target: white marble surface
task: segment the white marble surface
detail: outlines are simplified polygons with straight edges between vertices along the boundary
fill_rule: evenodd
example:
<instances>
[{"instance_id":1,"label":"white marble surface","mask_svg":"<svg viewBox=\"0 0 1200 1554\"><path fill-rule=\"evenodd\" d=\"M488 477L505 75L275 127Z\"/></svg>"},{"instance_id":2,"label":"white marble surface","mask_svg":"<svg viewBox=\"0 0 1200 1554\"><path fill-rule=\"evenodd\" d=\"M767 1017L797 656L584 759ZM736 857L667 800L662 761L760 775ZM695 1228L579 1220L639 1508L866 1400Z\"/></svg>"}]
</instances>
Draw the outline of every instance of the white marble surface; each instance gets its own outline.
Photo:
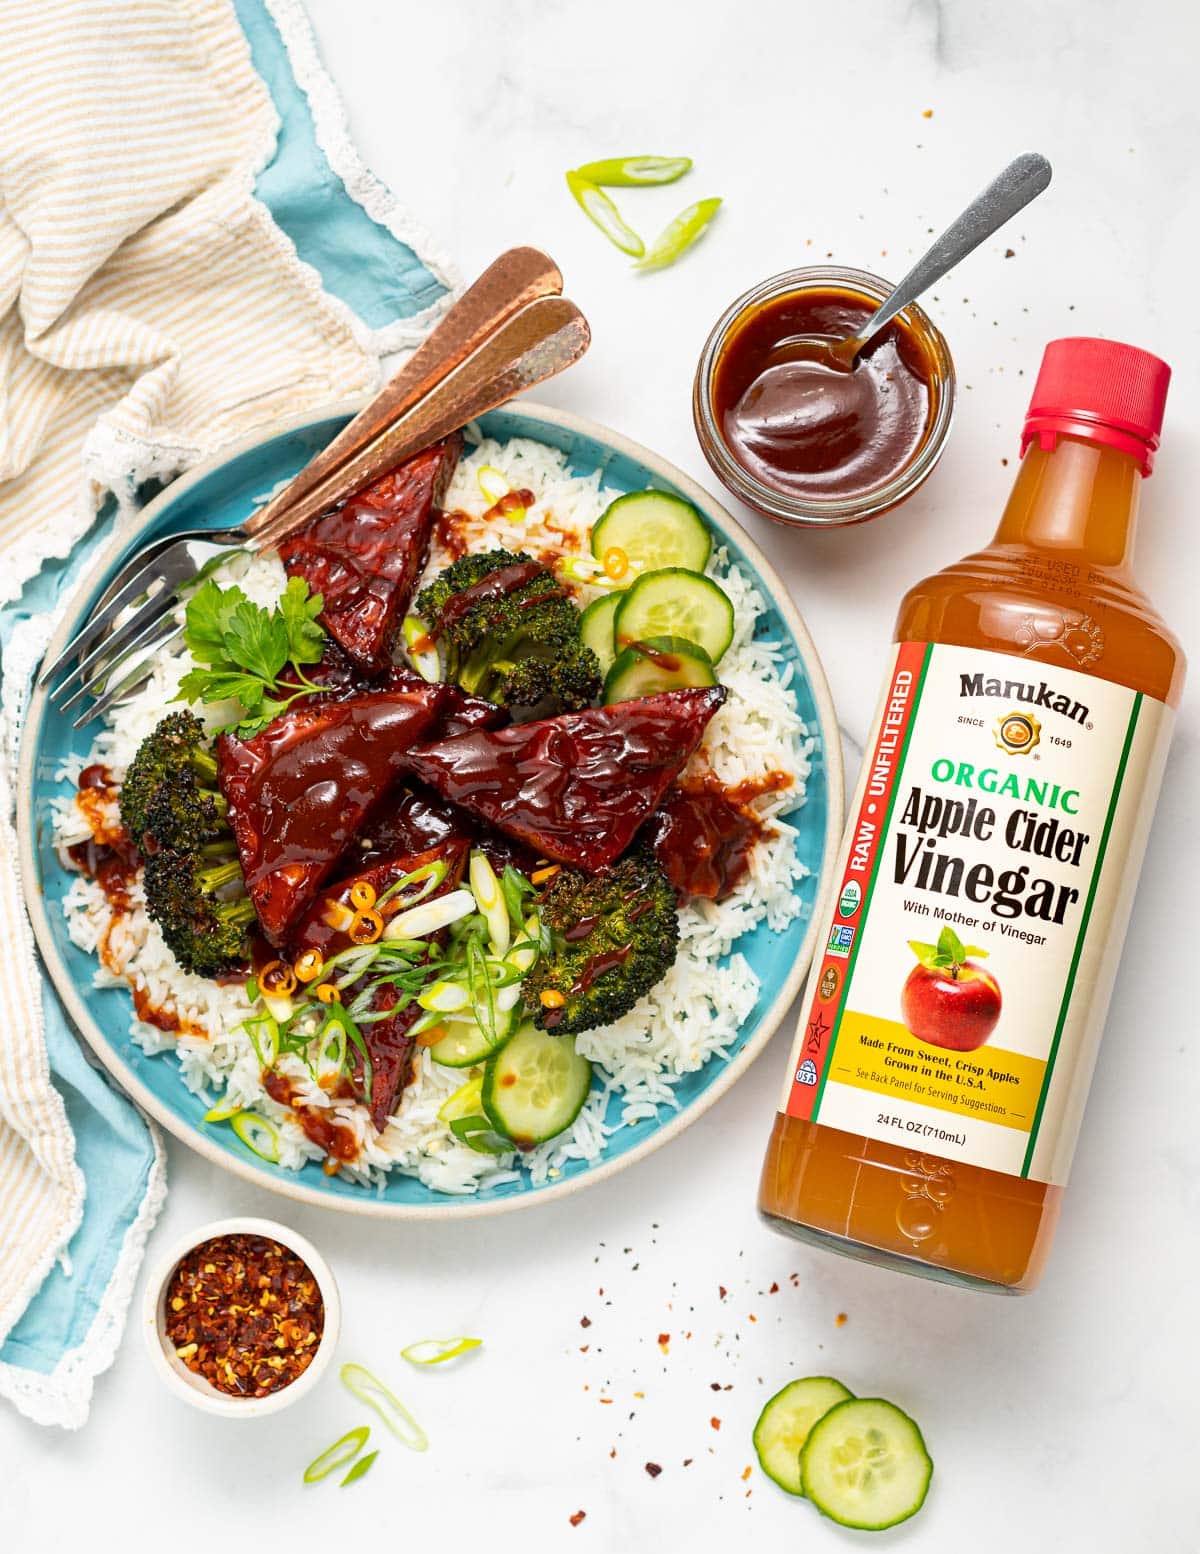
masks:
<instances>
[{"instance_id":1,"label":"white marble surface","mask_svg":"<svg viewBox=\"0 0 1200 1554\"><path fill-rule=\"evenodd\" d=\"M927 1511L890 1542L928 1554L1034 1549L1191 1554L1200 1547L1195 1485L1200 1086L1194 1052L1196 716L1192 702L1182 716L1055 1256L1041 1290L1022 1302L954 1292L804 1251L765 1231L753 1216L756 1177L790 1033L785 1031L741 1085L680 1141L619 1179L539 1211L446 1229L367 1224L283 1205L171 1146L172 1196L156 1241L221 1212L283 1213L320 1244L339 1273L346 1305L345 1352L395 1376L434 1443L419 1459L388 1441L372 1475L351 1491L300 1489L299 1468L361 1413L332 1381L297 1409L257 1426L232 1427L194 1414L163 1395L132 1332L81 1434L47 1433L0 1412L0 1548L32 1554L53 1548L471 1548L723 1551L739 1543L829 1551L859 1544L751 1472L750 1431L760 1400L787 1375L826 1371L905 1403L923 1423L938 1467ZM545 397L627 431L711 484L691 431L688 385L703 335L729 297L766 274L826 254L891 275L1014 152L1037 147L1056 165L1052 190L1006 234L970 259L931 305L956 354L964 394L948 454L924 493L873 526L819 536L748 524L782 569L822 651L843 722L862 736L902 587L987 537L1005 497L1026 393L1045 340L1072 331L1111 334L1162 352L1177 368L1159 471L1145 492L1140 574L1195 654L1200 401L1195 330L1176 327L1193 299L1199 220L1196 11L1181 0L897 3L586 4L309 0L316 27L366 156L473 272L510 242L536 242L554 253L595 330L590 356ZM697 168L685 185L630 197L629 216L653 231L691 197L720 192L728 205L701 247L672 273L636 278L573 207L560 175L579 160L622 151L689 152ZM396 1350L418 1336L477 1331L487 1347L455 1374L401 1375Z\"/></svg>"}]
</instances>

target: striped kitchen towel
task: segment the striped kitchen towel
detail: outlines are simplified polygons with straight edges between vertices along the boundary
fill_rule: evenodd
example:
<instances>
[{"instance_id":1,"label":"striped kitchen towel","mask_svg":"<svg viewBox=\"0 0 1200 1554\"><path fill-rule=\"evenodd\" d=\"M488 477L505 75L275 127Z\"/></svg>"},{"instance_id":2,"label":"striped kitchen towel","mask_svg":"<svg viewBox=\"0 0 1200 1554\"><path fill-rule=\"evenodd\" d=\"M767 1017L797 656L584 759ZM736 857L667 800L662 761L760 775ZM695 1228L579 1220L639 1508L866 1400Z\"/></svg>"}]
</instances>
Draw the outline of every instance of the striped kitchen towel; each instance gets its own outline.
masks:
<instances>
[{"instance_id":1,"label":"striped kitchen towel","mask_svg":"<svg viewBox=\"0 0 1200 1554\"><path fill-rule=\"evenodd\" d=\"M338 99L321 65L300 0L4 0L0 7L0 606L0 956L9 973L6 1019L0 1026L0 1392L37 1421L76 1427L86 1419L95 1375L112 1361L143 1249L165 1188L161 1140L85 1059L35 958L15 858L12 774L25 697L59 605L95 547L135 516L145 483L164 481L251 428L374 387L382 355L414 346L437 318L456 284L452 270L354 154Z\"/></svg>"}]
</instances>

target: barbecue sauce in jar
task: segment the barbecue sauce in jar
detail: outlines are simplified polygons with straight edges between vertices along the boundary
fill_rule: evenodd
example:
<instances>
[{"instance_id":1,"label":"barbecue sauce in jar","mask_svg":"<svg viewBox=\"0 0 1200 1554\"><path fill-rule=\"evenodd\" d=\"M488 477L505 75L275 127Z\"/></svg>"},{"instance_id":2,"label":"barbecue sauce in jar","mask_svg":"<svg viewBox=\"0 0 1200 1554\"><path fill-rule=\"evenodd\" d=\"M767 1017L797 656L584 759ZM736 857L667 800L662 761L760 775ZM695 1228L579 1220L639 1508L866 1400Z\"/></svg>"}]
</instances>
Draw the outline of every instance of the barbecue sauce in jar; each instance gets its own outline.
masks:
<instances>
[{"instance_id":1,"label":"barbecue sauce in jar","mask_svg":"<svg viewBox=\"0 0 1200 1554\"><path fill-rule=\"evenodd\" d=\"M892 288L876 276L830 266L786 272L738 297L713 328L702 353L694 385L693 407L697 432L706 458L729 490L765 515L782 522L815 525L853 523L889 510L914 492L937 463L949 430L954 400L954 370L944 339L921 309L911 304L862 348L850 365L833 347L857 337Z\"/></svg>"}]
</instances>

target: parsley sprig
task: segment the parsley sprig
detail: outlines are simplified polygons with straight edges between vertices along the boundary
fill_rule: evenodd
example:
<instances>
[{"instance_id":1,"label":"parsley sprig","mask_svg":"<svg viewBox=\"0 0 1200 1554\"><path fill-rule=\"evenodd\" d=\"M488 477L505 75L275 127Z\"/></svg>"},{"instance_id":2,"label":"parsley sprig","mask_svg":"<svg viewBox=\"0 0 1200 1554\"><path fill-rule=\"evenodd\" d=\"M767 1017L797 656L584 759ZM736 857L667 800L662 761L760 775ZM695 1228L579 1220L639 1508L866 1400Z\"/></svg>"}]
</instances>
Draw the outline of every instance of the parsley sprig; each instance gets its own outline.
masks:
<instances>
[{"instance_id":1,"label":"parsley sprig","mask_svg":"<svg viewBox=\"0 0 1200 1554\"><path fill-rule=\"evenodd\" d=\"M184 638L195 665L182 680L176 700L212 703L232 700L241 704L244 714L235 727L243 738L258 732L299 698L321 689L304 675L301 666L321 661L326 635L316 618L324 605L321 594L311 595L306 580L291 576L277 606L269 610L253 603L238 585L223 588L208 578L187 601ZM291 668L287 680L280 682L284 668Z\"/></svg>"}]
</instances>

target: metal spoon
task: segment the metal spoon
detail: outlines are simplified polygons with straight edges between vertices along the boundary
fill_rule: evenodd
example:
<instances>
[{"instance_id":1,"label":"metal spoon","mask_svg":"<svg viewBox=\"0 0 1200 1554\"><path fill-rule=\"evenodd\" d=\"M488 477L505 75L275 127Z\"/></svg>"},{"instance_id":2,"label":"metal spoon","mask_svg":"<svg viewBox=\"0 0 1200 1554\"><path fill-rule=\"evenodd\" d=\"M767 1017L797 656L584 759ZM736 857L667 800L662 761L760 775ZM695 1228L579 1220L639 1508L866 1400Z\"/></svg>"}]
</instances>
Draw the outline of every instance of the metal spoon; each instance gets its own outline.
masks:
<instances>
[{"instance_id":1,"label":"metal spoon","mask_svg":"<svg viewBox=\"0 0 1200 1554\"><path fill-rule=\"evenodd\" d=\"M767 356L766 366L801 360L812 360L845 372L852 369L865 344L900 312L1040 194L1051 182L1052 170L1046 158L1036 153L1026 153L1012 161L937 239L865 323L858 334L842 339L811 335L794 335L780 341Z\"/></svg>"}]
</instances>

